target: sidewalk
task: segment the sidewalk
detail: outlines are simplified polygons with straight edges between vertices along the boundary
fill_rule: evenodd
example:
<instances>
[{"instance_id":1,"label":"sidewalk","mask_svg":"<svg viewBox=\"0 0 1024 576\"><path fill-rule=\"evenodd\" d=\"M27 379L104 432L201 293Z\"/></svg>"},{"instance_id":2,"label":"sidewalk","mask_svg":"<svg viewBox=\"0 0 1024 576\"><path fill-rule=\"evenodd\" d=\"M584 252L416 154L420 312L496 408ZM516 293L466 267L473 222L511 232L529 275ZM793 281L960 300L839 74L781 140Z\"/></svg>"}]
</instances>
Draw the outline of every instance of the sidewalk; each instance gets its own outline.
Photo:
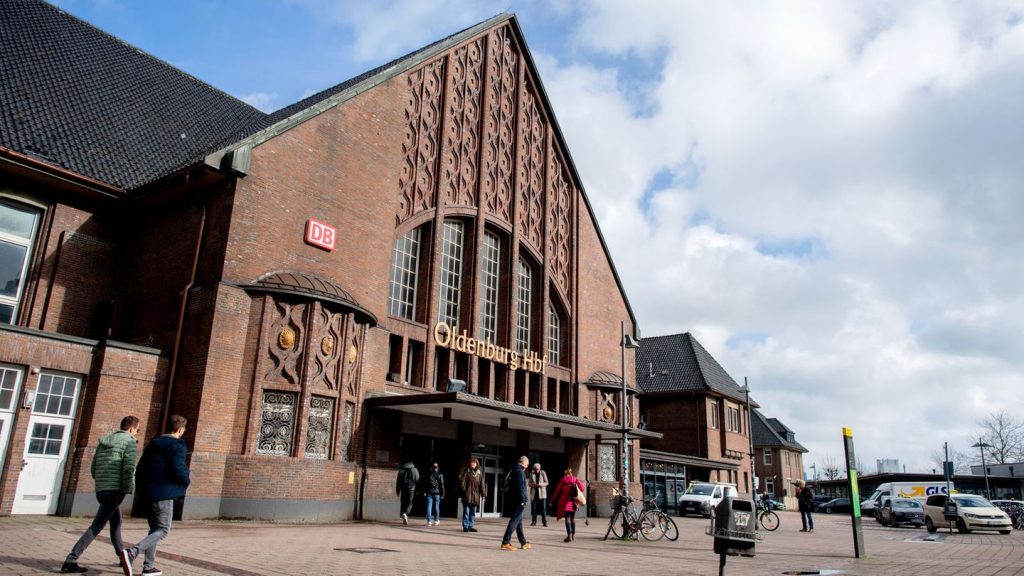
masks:
<instances>
[{"instance_id":1,"label":"sidewalk","mask_svg":"<svg viewBox=\"0 0 1024 576\"><path fill-rule=\"evenodd\" d=\"M621 574L718 574L718 557L712 553L712 538L705 535L706 519L676 519L682 533L678 542L636 542L602 541L608 520L596 518L589 527L579 522L576 542L564 544L564 525L552 521L549 528L525 527L533 549L510 552L498 550L505 523L494 519L479 522L479 533L463 533L457 520L443 520L440 527L427 527L417 518L408 528L396 523L349 523L326 525L299 525L217 521L177 522L158 552L158 566L169 576L228 574L233 576L317 574L376 574L422 576L426 574L471 574L476 576L540 571L546 575ZM854 559L849 518L818 515L814 534L799 533L799 515L782 512L782 526L758 545L756 558L728 557L726 575L758 575L809 572L873 575L1024 575L1024 532L1002 535L991 533L940 535L931 542L925 530L882 528L869 518L864 524L866 559ZM0 575L53 574L89 521L83 518L33 517L0 517ZM98 538L79 562L94 574L116 576L121 573L107 536ZM123 531L126 542L135 543L146 534L146 522L129 518ZM135 571L142 572L139 558Z\"/></svg>"}]
</instances>

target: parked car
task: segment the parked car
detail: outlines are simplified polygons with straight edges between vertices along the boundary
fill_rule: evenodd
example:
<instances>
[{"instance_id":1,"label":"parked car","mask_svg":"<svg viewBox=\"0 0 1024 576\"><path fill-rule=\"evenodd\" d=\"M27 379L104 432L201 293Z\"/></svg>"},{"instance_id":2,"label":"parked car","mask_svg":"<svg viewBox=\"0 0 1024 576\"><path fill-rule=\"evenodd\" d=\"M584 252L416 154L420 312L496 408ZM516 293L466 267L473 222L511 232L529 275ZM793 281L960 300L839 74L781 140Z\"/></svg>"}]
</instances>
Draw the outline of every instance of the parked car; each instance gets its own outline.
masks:
<instances>
[{"instance_id":1,"label":"parked car","mask_svg":"<svg viewBox=\"0 0 1024 576\"><path fill-rule=\"evenodd\" d=\"M737 489L735 484L723 483L694 482L689 485L684 493L680 495L677 504L680 516L685 516L691 513L699 514L705 517L710 517L714 508L723 498L737 495Z\"/></svg>"},{"instance_id":2,"label":"parked car","mask_svg":"<svg viewBox=\"0 0 1024 576\"><path fill-rule=\"evenodd\" d=\"M970 494L956 494L949 496L942 494L928 496L924 506L925 516L925 524L929 532L936 532L938 528L950 527L951 522L945 519L945 509L948 499L952 502L956 517L955 525L959 532L967 534L975 530L996 530L1003 534L1011 534L1012 524L1008 515L983 497Z\"/></svg>"},{"instance_id":3,"label":"parked car","mask_svg":"<svg viewBox=\"0 0 1024 576\"><path fill-rule=\"evenodd\" d=\"M878 519L877 512L884 497L915 498L921 499L933 495L946 494L948 490L955 490L955 486L951 483L941 482L894 482L880 484L872 495L863 500L860 505L863 517L872 516Z\"/></svg>"},{"instance_id":4,"label":"parked car","mask_svg":"<svg viewBox=\"0 0 1024 576\"><path fill-rule=\"evenodd\" d=\"M896 526L906 524L911 524L916 528L920 528L924 523L924 512L923 505L916 500L903 498L884 498L878 514L882 526Z\"/></svg>"},{"instance_id":5,"label":"parked car","mask_svg":"<svg viewBox=\"0 0 1024 576\"><path fill-rule=\"evenodd\" d=\"M812 509L815 510L822 504L826 503L830 501L835 498L833 496L817 495L817 494L812 497Z\"/></svg>"},{"instance_id":6,"label":"parked car","mask_svg":"<svg viewBox=\"0 0 1024 576\"><path fill-rule=\"evenodd\" d=\"M835 498L818 506L817 511L828 514L844 512L849 512L851 506L849 498Z\"/></svg>"}]
</instances>

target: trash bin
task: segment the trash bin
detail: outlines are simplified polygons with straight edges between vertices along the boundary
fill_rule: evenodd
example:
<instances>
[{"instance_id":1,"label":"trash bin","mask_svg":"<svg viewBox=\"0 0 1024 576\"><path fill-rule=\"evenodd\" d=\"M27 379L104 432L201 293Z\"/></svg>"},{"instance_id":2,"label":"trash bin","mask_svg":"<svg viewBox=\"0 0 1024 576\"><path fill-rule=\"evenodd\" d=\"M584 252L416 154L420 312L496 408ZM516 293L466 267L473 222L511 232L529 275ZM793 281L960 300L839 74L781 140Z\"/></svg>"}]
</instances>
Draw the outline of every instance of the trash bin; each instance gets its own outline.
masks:
<instances>
[{"instance_id":1,"label":"trash bin","mask_svg":"<svg viewBox=\"0 0 1024 576\"><path fill-rule=\"evenodd\" d=\"M760 535L756 532L757 510L753 500L730 497L726 497L715 507L713 524L710 532L714 537L714 553L722 555L755 557L755 545Z\"/></svg>"}]
</instances>

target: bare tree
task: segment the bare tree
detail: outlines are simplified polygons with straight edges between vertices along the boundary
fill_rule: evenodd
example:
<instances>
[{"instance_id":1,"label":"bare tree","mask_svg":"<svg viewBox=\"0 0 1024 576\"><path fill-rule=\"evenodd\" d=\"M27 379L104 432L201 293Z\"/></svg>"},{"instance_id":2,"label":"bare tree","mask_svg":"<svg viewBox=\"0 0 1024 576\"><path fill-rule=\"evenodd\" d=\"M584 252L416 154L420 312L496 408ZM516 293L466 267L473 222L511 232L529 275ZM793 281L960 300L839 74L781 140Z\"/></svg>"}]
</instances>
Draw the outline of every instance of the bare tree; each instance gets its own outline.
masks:
<instances>
[{"instance_id":1,"label":"bare tree","mask_svg":"<svg viewBox=\"0 0 1024 576\"><path fill-rule=\"evenodd\" d=\"M982 430L980 440L988 445L985 449L986 462L1000 464L1021 461L1024 457L1024 423L1001 411L993 413L978 423Z\"/></svg>"},{"instance_id":2,"label":"bare tree","mask_svg":"<svg viewBox=\"0 0 1024 576\"><path fill-rule=\"evenodd\" d=\"M823 465L821 468L821 472L826 480L835 480L843 477L844 473L837 460L833 455L830 454L825 456Z\"/></svg>"},{"instance_id":3,"label":"bare tree","mask_svg":"<svg viewBox=\"0 0 1024 576\"><path fill-rule=\"evenodd\" d=\"M969 474L972 458L969 453L951 446L949 449L949 457L954 466L954 474ZM934 472L938 474L943 474L943 463L945 459L944 451L937 451L932 453L931 458L934 465Z\"/></svg>"}]
</instances>

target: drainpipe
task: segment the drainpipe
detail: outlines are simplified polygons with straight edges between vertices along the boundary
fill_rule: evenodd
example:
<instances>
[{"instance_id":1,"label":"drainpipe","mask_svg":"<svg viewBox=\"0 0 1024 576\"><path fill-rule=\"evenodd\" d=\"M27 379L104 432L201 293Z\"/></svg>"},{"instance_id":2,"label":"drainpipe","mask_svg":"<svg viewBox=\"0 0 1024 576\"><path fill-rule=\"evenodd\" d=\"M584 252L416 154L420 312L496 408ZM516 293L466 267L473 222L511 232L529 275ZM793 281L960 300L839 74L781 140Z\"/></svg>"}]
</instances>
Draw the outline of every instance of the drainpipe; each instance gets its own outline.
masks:
<instances>
[{"instance_id":1,"label":"drainpipe","mask_svg":"<svg viewBox=\"0 0 1024 576\"><path fill-rule=\"evenodd\" d=\"M198 263L202 248L207 216L207 200L200 200L201 216L195 240L195 248L191 270L188 282L183 291L176 328L169 373L164 402L159 433L165 430L170 412L170 403L173 393L180 353L185 317L191 290L194 285ZM190 187L190 175L185 175L186 193Z\"/></svg>"},{"instance_id":2,"label":"drainpipe","mask_svg":"<svg viewBox=\"0 0 1024 576\"><path fill-rule=\"evenodd\" d=\"M364 509L365 489L367 478L367 465L369 438L373 419L373 408L366 408L364 403L365 416L362 421L364 428L362 452L361 478L357 494L356 511L356 520L364 520Z\"/></svg>"}]
</instances>

